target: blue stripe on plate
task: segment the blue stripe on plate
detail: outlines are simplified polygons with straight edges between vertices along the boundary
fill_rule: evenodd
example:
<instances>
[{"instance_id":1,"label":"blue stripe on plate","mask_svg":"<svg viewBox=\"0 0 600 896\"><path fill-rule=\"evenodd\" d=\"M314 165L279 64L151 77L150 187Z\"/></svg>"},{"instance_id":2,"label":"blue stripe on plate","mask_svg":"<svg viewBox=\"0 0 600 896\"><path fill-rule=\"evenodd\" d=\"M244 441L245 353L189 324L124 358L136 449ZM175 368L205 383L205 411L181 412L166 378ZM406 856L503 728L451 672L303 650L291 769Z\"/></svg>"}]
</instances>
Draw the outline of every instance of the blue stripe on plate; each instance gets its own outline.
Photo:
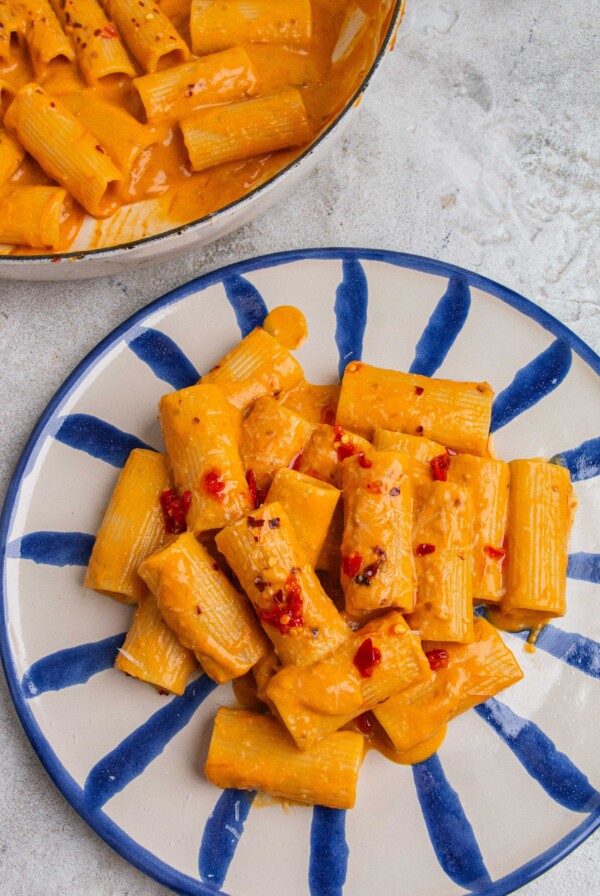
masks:
<instances>
[{"instance_id":1,"label":"blue stripe on plate","mask_svg":"<svg viewBox=\"0 0 600 896\"><path fill-rule=\"evenodd\" d=\"M591 786L588 779L564 753L558 751L551 739L534 723L520 716L494 698L490 698L485 703L475 707L475 711L486 721L508 746L531 777L536 780L548 795L560 805L575 812L590 812L600 806L600 793Z\"/></svg>"},{"instance_id":2,"label":"blue stripe on plate","mask_svg":"<svg viewBox=\"0 0 600 896\"><path fill-rule=\"evenodd\" d=\"M594 678L600 679L600 643L576 633L567 632L549 624L543 628L535 643L536 648L541 649L565 663ZM515 632L516 636L525 640L528 636L528 632Z\"/></svg>"},{"instance_id":3,"label":"blue stripe on plate","mask_svg":"<svg viewBox=\"0 0 600 896\"><path fill-rule=\"evenodd\" d=\"M82 414L73 414L60 419L60 426L54 437L58 441L75 449L82 451L115 467L123 467L131 451L137 448L153 449L134 435L127 433L104 421L94 416Z\"/></svg>"},{"instance_id":4,"label":"blue stripe on plate","mask_svg":"<svg viewBox=\"0 0 600 896\"><path fill-rule=\"evenodd\" d=\"M357 259L344 259L342 267L343 273L343 278L336 290L334 309L336 321L335 339L339 355L338 371L341 380L348 363L361 359L362 355L363 340L367 321L368 295L368 283L363 267Z\"/></svg>"},{"instance_id":5,"label":"blue stripe on plate","mask_svg":"<svg viewBox=\"0 0 600 896\"><path fill-rule=\"evenodd\" d=\"M49 691L56 691L87 682L92 676L113 666L119 649L124 642L127 633L120 633L98 641L60 650L33 663L24 673L21 684L27 699Z\"/></svg>"},{"instance_id":6,"label":"blue stripe on plate","mask_svg":"<svg viewBox=\"0 0 600 896\"><path fill-rule=\"evenodd\" d=\"M572 362L572 354L569 345L558 338L544 351L517 372L511 384L496 396L493 406L490 431L494 432L501 428L528 409L532 407L552 392L561 384L569 372Z\"/></svg>"},{"instance_id":7,"label":"blue stripe on plate","mask_svg":"<svg viewBox=\"0 0 600 896\"><path fill-rule=\"evenodd\" d=\"M426 761L413 766L413 774L418 798L434 851L443 870L456 884L470 890L489 884L491 880L485 865L471 825L465 814L458 796L447 780L439 758L436 753Z\"/></svg>"},{"instance_id":8,"label":"blue stripe on plate","mask_svg":"<svg viewBox=\"0 0 600 896\"><path fill-rule=\"evenodd\" d=\"M157 330L150 328L143 328L140 334L128 342L129 347L152 371L156 377L166 382L176 390L183 389L196 383L200 379L200 374L178 345L167 335Z\"/></svg>"},{"instance_id":9,"label":"blue stripe on plate","mask_svg":"<svg viewBox=\"0 0 600 896\"><path fill-rule=\"evenodd\" d=\"M471 295L467 281L461 277L456 276L449 279L447 289L434 310L416 346L414 358L409 373L433 376L443 362L463 327L470 311Z\"/></svg>"},{"instance_id":10,"label":"blue stripe on plate","mask_svg":"<svg viewBox=\"0 0 600 896\"><path fill-rule=\"evenodd\" d=\"M36 563L60 567L69 566L87 566L95 540L94 536L86 533L76 532L40 531L26 534L10 543L7 547L7 557L31 560Z\"/></svg>"},{"instance_id":11,"label":"blue stripe on plate","mask_svg":"<svg viewBox=\"0 0 600 896\"><path fill-rule=\"evenodd\" d=\"M244 826L256 794L255 792L236 789L228 789L221 794L204 828L199 854L199 873L202 880L220 889L224 882L230 865L244 830Z\"/></svg>"},{"instance_id":12,"label":"blue stripe on plate","mask_svg":"<svg viewBox=\"0 0 600 896\"><path fill-rule=\"evenodd\" d=\"M161 753L176 734L185 727L198 707L215 688L217 684L207 676L203 675L188 685L182 696L173 698L166 706L155 713L143 724L135 730L91 769L84 786L84 793L87 806L93 810L101 807L143 772L150 763Z\"/></svg>"},{"instance_id":13,"label":"blue stripe on plate","mask_svg":"<svg viewBox=\"0 0 600 896\"><path fill-rule=\"evenodd\" d=\"M600 475L600 436L593 439L586 441L576 448L567 450L558 454L551 458L551 462L568 467L573 481L581 481Z\"/></svg>"},{"instance_id":14,"label":"blue stripe on plate","mask_svg":"<svg viewBox=\"0 0 600 896\"><path fill-rule=\"evenodd\" d=\"M343 887L346 880L349 851L346 840L345 829L346 811L318 806L314 806L313 811L311 829L309 875L309 886L310 896L342 896Z\"/></svg>"},{"instance_id":15,"label":"blue stripe on plate","mask_svg":"<svg viewBox=\"0 0 600 896\"><path fill-rule=\"evenodd\" d=\"M235 313L236 318L242 337L247 336L256 326L261 326L268 312L267 307L257 288L242 276L238 275L230 275L223 280L223 285L228 299Z\"/></svg>"},{"instance_id":16,"label":"blue stripe on plate","mask_svg":"<svg viewBox=\"0 0 600 896\"><path fill-rule=\"evenodd\" d=\"M568 558L567 576L573 579L595 583L600 583L600 554L595 554L583 552L570 554Z\"/></svg>"}]
</instances>

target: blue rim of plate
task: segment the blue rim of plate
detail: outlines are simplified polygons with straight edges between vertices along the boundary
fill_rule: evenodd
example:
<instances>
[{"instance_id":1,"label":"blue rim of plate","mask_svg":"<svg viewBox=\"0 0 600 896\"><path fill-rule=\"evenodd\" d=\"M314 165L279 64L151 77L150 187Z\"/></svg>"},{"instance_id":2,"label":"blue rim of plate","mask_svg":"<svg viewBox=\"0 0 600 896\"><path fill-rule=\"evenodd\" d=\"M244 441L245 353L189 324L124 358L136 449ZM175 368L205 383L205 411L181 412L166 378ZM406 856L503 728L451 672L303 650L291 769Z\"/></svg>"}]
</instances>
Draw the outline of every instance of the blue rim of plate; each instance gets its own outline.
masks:
<instances>
[{"instance_id":1,"label":"blue rim of plate","mask_svg":"<svg viewBox=\"0 0 600 896\"><path fill-rule=\"evenodd\" d=\"M9 645L5 612L6 594L6 550L9 530L22 479L28 467L35 459L43 437L56 409L102 356L130 329L153 313L222 281L226 276L237 275L305 260L354 260L377 261L422 273L445 277L460 275L471 286L499 299L563 340L600 376L600 356L566 326L531 301L501 284L457 266L429 258L387 250L339 247L287 251L246 259L208 273L177 287L133 314L101 341L77 366L54 395L32 431L10 481L0 519L0 563L3 569L0 584L0 654L11 697L22 725L40 761L61 793L84 820L109 846L138 869L181 896L215 896L215 888L176 870L139 845L102 812L91 812L84 802L82 791L48 744L24 698ZM580 824L551 847L500 879L477 891L477 896L506 896L538 877L569 854L600 826L600 808L597 808ZM227 896L224 890L218 890L220 896Z\"/></svg>"},{"instance_id":2,"label":"blue rim of plate","mask_svg":"<svg viewBox=\"0 0 600 896\"><path fill-rule=\"evenodd\" d=\"M394 39L397 29L401 24L406 0L393 0L390 22L374 60L359 86L345 104L342 109L330 123L306 149L292 161L262 184L256 187L248 193L211 213L187 223L162 232L113 246L61 253L46 253L37 255L3 256L0 261L18 264L27 263L44 263L55 259L77 261L89 258L97 258L110 257L118 251L127 251L152 242L158 243L172 236L184 233L196 226L237 208L247 200L263 194L286 175L297 167L306 158L313 154L331 133L347 116L366 90Z\"/></svg>"}]
</instances>

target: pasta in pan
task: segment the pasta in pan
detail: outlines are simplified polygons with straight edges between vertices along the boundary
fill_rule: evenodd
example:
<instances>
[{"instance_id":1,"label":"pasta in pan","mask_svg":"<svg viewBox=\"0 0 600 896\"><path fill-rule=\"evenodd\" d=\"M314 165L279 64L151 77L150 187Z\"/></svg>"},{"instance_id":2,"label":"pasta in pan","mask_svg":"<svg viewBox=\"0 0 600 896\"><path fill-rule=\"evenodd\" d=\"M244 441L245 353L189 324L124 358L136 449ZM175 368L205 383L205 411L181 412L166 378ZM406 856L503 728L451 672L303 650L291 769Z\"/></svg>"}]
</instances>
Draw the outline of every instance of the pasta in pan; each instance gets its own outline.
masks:
<instances>
[{"instance_id":1,"label":"pasta in pan","mask_svg":"<svg viewBox=\"0 0 600 896\"><path fill-rule=\"evenodd\" d=\"M504 463L494 457L488 433L493 391L487 383L457 383L383 370L355 361L348 366L340 388L310 386L286 346L258 327L226 355L199 383L162 397L159 410L168 454L134 450L121 474L92 551L86 584L122 602L138 605L116 668L178 695L197 666L218 683L232 681L242 707L219 709L204 772L219 787L259 789L276 796L338 808L352 807L364 747L376 748L398 763L420 762L437 750L451 719L520 680L522 671L497 629L538 629L552 617L564 614L567 544L576 504L568 470L538 458Z\"/></svg>"},{"instance_id":2,"label":"pasta in pan","mask_svg":"<svg viewBox=\"0 0 600 896\"><path fill-rule=\"evenodd\" d=\"M389 27L394 0L303 0L244 3L230 0L1 0L0 5L0 249L0 254L58 253L108 247L176 228L211 214L262 185L299 155L339 114L360 85ZM12 202L1 201L18 187L19 209L30 196L32 208L40 203L39 187L64 189L70 199L60 209L60 227L48 227L30 214L27 227L14 226ZM350 28L347 9L360 13L361 29ZM340 41L346 46L346 53L335 55Z\"/></svg>"}]
</instances>

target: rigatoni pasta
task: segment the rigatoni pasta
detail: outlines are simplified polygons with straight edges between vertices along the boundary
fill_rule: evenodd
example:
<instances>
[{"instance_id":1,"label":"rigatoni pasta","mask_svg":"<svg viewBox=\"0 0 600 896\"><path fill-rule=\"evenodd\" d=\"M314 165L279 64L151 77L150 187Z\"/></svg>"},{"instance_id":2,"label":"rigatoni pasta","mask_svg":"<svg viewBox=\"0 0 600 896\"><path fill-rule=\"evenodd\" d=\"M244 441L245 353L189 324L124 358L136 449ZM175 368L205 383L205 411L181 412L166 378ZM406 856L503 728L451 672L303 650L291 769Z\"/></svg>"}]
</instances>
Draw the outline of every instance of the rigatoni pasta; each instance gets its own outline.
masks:
<instances>
[{"instance_id":1,"label":"rigatoni pasta","mask_svg":"<svg viewBox=\"0 0 600 896\"><path fill-rule=\"evenodd\" d=\"M304 48L309 45L312 35L312 14L310 0L192 0L190 26L193 51L201 55L241 44L254 43L271 43Z\"/></svg>"},{"instance_id":2,"label":"rigatoni pasta","mask_svg":"<svg viewBox=\"0 0 600 896\"><path fill-rule=\"evenodd\" d=\"M373 746L400 763L421 762L441 746L449 720L522 678L521 668L496 628L473 611L477 602L500 628L536 627L563 611L567 542L575 504L568 470L540 459L503 462L488 455L490 386L436 380L372 368L343 389L337 406L337 387L307 385L297 362L278 341L257 327L197 384L162 397L160 412L169 460L153 455L165 478L146 493L147 517L160 520L157 548L150 554L146 537L141 551L124 536L120 566L136 585L119 591L140 604L116 666L177 694L184 688L191 655L216 682L237 681L234 692L246 710L222 707L217 714L206 767L207 778L222 787L258 789L286 798L338 807L351 806L364 746ZM92 556L86 582L103 591L100 556L113 563L121 540L111 531L109 511ZM420 409L432 439L415 433L409 389L418 399L430 392ZM124 485L120 479L108 511L123 504ZM152 453L136 451L121 476L139 459Z\"/></svg>"}]
</instances>

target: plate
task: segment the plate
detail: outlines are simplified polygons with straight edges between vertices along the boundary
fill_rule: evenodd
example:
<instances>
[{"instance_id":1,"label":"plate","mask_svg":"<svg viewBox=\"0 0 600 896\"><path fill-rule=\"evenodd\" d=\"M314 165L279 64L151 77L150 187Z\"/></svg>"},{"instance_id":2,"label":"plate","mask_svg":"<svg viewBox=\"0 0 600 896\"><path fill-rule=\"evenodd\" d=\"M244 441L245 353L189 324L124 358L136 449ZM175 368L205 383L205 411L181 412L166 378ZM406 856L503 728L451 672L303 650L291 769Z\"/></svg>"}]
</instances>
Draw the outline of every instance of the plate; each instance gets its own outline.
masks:
<instances>
[{"instance_id":1,"label":"plate","mask_svg":"<svg viewBox=\"0 0 600 896\"><path fill-rule=\"evenodd\" d=\"M277 896L384 896L399 889L408 896L451 896L466 892L501 896L530 881L582 841L600 822L599 712L600 622L597 606L600 571L600 442L598 422L600 358L568 329L526 299L478 275L442 263L386 251L325 249L301 251L248 260L192 281L149 305L108 336L75 370L50 403L29 440L10 486L0 526L3 572L0 629L3 664L19 717L44 766L69 802L107 843L143 871L182 895L264 896L277 880ZM132 610L83 588L84 566L120 466L134 445L162 446L155 405L161 394L191 383L265 316L266 310L283 303L298 305L307 317L310 338L297 354L311 382L332 382L350 359L450 378L491 381L496 391L492 424L499 457L556 456L570 467L580 505L570 545L567 615L544 629L534 653L525 651L524 637L505 635L525 672L524 681L453 722L438 754L411 769L369 752L361 772L356 809L349 811L283 805L238 791L220 791L204 780L202 770L216 708L232 701L231 690L200 677L179 698L167 697L111 668Z\"/></svg>"}]
</instances>

